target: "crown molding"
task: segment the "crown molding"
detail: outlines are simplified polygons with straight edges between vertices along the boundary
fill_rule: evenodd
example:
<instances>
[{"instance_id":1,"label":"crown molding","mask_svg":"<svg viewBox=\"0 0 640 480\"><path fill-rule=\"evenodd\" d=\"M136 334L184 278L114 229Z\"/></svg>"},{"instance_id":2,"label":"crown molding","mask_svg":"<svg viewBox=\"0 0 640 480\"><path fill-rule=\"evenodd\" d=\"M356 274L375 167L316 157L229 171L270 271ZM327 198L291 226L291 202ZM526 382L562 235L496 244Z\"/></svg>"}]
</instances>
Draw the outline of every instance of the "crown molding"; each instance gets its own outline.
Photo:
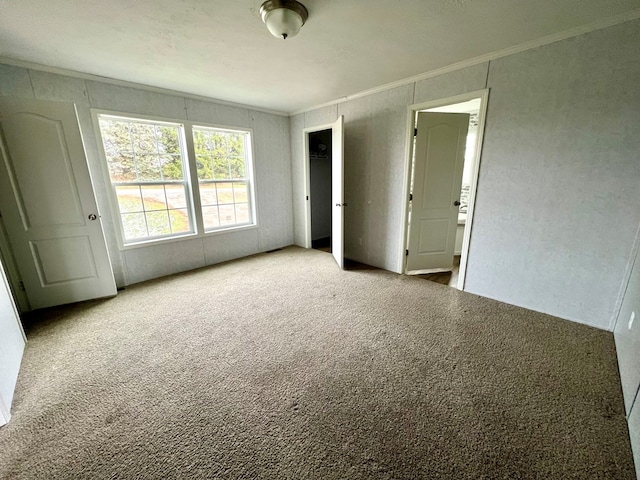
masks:
<instances>
[{"instance_id":1,"label":"crown molding","mask_svg":"<svg viewBox=\"0 0 640 480\"><path fill-rule=\"evenodd\" d=\"M486 54L413 76L402 79L365 90L317 105L292 112L288 115L292 116L363 97L388 90L419 81L435 77L464 68L469 67L497 59L556 42L640 18L640 9L634 10L603 19L592 23L547 36L498 51Z\"/></svg>"},{"instance_id":2,"label":"crown molding","mask_svg":"<svg viewBox=\"0 0 640 480\"><path fill-rule=\"evenodd\" d=\"M267 109L246 104L242 104L204 96L164 88L101 76L58 67L49 66L32 62L15 59L10 57L0 56L0 63L40 71L67 76L80 79L100 82L123 87L135 88L140 90L213 103L238 108L246 109L279 116L289 116L288 112Z\"/></svg>"}]
</instances>

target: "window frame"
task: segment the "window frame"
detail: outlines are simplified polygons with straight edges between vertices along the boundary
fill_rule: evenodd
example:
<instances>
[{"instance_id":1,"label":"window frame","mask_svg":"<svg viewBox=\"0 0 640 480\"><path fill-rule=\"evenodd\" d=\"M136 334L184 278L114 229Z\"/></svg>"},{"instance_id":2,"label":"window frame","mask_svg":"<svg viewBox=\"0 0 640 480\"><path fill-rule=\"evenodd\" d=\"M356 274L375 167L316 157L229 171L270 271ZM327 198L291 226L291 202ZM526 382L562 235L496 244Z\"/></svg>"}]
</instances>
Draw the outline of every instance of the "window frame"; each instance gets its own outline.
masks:
<instances>
[{"instance_id":1,"label":"window frame","mask_svg":"<svg viewBox=\"0 0 640 480\"><path fill-rule=\"evenodd\" d=\"M256 203L256 193L254 141L253 128L240 127L152 115L90 108L101 170L108 193L108 200L119 250L123 251L132 249L213 236L258 228L258 211ZM183 152L184 183L187 195L187 203L192 225L194 231L153 237L148 237L126 242L115 184L111 179L99 120L101 116L115 117L134 122L138 120L142 123L163 123L181 127ZM203 218L193 134L193 127L201 127L230 132L239 132L247 135L245 146L245 170L248 187L248 204L251 222L238 225L223 226L210 230L205 230Z\"/></svg>"},{"instance_id":2,"label":"window frame","mask_svg":"<svg viewBox=\"0 0 640 480\"><path fill-rule=\"evenodd\" d=\"M255 196L253 142L253 134L251 129L214 125L196 121L191 123L185 130L187 137L187 147L191 149L193 160L193 173L198 186L197 193L200 217L202 217L202 203L200 195L200 180L197 175L197 159L193 137L193 128L201 128L215 130L232 133L240 132L247 135L245 142L245 178L248 188L247 200L251 222L227 226L220 226L214 229L206 230L204 226L204 219L202 218L202 226L201 230L204 235L208 235L226 231L231 229L235 230L245 227L250 227L257 226L257 216ZM220 183L236 183L234 179L218 180L203 180L203 183L213 184Z\"/></svg>"}]
</instances>

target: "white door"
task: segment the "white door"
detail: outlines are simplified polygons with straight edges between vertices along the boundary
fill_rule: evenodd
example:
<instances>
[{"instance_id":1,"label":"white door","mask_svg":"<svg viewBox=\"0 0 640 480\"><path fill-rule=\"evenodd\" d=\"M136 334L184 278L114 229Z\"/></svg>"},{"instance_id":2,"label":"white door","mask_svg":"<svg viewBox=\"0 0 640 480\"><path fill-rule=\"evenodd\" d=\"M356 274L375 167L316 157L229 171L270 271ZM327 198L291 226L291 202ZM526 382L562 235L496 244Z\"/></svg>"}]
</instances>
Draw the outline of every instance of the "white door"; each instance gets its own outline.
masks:
<instances>
[{"instance_id":1,"label":"white door","mask_svg":"<svg viewBox=\"0 0 640 480\"><path fill-rule=\"evenodd\" d=\"M407 273L422 273L444 271L451 271L453 262L466 139L470 114L418 112L417 132L409 231L408 239Z\"/></svg>"},{"instance_id":2,"label":"white door","mask_svg":"<svg viewBox=\"0 0 640 480\"><path fill-rule=\"evenodd\" d=\"M332 200L333 206L332 219L331 246L333 255L340 268L344 268L344 209L346 205L344 201L344 117L340 116L332 126Z\"/></svg>"},{"instance_id":3,"label":"white door","mask_svg":"<svg viewBox=\"0 0 640 480\"><path fill-rule=\"evenodd\" d=\"M75 111L74 104L0 97L0 126L3 136L0 169L0 207L9 239L29 302L33 309L115 295L116 288L96 204Z\"/></svg>"},{"instance_id":4,"label":"white door","mask_svg":"<svg viewBox=\"0 0 640 480\"><path fill-rule=\"evenodd\" d=\"M0 427L10 420L10 409L19 369L25 344L25 339L15 305L12 298L9 286L2 264L0 260Z\"/></svg>"}]
</instances>

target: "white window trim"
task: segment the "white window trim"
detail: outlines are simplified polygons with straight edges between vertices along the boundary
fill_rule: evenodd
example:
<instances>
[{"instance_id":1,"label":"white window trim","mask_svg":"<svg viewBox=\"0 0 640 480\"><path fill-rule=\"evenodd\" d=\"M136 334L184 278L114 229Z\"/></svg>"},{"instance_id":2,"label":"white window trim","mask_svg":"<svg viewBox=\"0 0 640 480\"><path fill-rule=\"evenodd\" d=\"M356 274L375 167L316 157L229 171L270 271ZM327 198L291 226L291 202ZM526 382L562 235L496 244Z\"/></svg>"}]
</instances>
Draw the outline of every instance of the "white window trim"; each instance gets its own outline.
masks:
<instances>
[{"instance_id":1,"label":"white window trim","mask_svg":"<svg viewBox=\"0 0 640 480\"><path fill-rule=\"evenodd\" d=\"M249 128L157 116L92 108L91 113L99 158L105 186L108 190L109 204L119 250L122 251L213 236L232 233L259 228L258 219L258 210L256 202L256 182L254 158L254 138L253 129ZM194 231L181 234L151 238L144 238L139 241L124 243L124 234L118 201L109 171L99 121L99 115L118 117L130 120L137 120L178 125L183 127L184 136L183 141L186 149L185 168L185 175L188 194ZM195 150L192 131L193 127L202 127L231 132L246 132L249 136L246 171L249 185L249 206L253 222L249 224L236 225L205 231L203 221L199 188L193 188L199 181L197 175Z\"/></svg>"}]
</instances>

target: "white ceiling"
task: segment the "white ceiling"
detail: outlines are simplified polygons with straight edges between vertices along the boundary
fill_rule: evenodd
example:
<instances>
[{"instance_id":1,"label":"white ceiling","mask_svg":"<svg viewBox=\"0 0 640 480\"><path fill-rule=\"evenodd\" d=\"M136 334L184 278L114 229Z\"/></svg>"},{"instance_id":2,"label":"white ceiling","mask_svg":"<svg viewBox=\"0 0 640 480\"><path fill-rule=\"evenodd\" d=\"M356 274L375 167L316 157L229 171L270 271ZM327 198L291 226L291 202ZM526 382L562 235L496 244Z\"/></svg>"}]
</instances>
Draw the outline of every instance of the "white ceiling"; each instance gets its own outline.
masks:
<instances>
[{"instance_id":1,"label":"white ceiling","mask_svg":"<svg viewBox=\"0 0 640 480\"><path fill-rule=\"evenodd\" d=\"M618 19L639 16L640 0L302 0L309 11L309 20L297 37L284 41L271 37L258 15L261 0L1 0L0 5L0 57L50 66L285 112L296 111L389 83L614 17Z\"/></svg>"}]
</instances>

